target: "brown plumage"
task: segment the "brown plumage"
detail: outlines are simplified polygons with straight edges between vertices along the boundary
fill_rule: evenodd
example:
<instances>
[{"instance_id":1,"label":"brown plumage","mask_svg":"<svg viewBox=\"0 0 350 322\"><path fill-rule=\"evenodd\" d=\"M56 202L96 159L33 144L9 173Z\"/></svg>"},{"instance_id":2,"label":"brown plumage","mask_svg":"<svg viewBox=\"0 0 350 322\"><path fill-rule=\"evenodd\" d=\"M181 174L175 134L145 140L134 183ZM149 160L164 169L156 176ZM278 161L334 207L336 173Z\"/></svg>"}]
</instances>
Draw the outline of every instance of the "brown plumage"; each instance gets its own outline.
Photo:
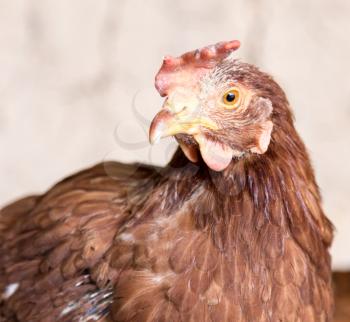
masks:
<instances>
[{"instance_id":1,"label":"brown plumage","mask_svg":"<svg viewBox=\"0 0 350 322\"><path fill-rule=\"evenodd\" d=\"M333 309L329 247L332 240L332 226L322 211L319 192L305 147L295 129L287 100L282 90L270 77L253 66L234 60L231 53L240 45L234 41L204 48L176 58L166 57L156 80L157 88L166 99L164 107L151 124L150 141L173 134L181 145L167 167L159 168L137 164L104 163L79 173L57 184L44 195L25 198L1 210L0 217L0 321L91 321L176 322L180 321L245 322L259 321L308 322L331 321Z\"/></svg>"}]
</instances>

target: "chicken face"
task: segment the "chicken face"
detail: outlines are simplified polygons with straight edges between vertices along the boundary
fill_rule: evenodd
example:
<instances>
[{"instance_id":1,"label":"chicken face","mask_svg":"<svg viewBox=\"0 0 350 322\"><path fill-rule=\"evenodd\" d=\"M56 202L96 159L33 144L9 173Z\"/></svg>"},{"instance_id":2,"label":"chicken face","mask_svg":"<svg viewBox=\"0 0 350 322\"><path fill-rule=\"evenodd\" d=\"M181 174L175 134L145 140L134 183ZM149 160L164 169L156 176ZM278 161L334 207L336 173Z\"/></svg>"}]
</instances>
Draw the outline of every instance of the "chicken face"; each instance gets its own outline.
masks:
<instances>
[{"instance_id":1,"label":"chicken face","mask_svg":"<svg viewBox=\"0 0 350 322\"><path fill-rule=\"evenodd\" d=\"M218 171L224 170L230 163L232 158L244 155L248 153L264 154L269 145L273 124L271 120L272 105L269 99L260 95L259 90L252 85L252 79L258 71L250 65L239 62L233 58L232 52L239 47L239 42L233 41L217 44L187 53L178 58L165 57L161 68L156 77L156 87L162 96L166 96L162 110L155 116L150 128L150 139L151 144L166 136L175 136L185 155L193 162L198 161L198 151L200 151L202 158L211 169Z\"/></svg>"}]
</instances>

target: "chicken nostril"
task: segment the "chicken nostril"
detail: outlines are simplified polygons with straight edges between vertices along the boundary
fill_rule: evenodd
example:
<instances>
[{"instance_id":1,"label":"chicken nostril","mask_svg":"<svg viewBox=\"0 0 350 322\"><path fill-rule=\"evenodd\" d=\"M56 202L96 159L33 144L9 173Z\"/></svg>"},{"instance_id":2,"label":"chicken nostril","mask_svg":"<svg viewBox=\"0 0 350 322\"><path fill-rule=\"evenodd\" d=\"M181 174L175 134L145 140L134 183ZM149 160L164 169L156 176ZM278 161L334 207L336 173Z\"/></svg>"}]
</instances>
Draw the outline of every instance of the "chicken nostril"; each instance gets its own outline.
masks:
<instances>
[{"instance_id":1,"label":"chicken nostril","mask_svg":"<svg viewBox=\"0 0 350 322\"><path fill-rule=\"evenodd\" d=\"M182 117L191 118L192 114L190 110L189 106L186 105L177 113L182 116Z\"/></svg>"}]
</instances>

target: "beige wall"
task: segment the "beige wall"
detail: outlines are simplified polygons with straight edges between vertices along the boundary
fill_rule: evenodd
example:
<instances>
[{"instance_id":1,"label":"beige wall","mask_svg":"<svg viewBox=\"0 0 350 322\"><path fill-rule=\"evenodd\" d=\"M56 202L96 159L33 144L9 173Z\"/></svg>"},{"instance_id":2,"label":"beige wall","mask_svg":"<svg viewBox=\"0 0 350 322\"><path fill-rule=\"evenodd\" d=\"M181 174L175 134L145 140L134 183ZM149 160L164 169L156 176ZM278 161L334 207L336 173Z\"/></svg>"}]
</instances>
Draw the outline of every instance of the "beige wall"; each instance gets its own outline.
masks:
<instances>
[{"instance_id":1,"label":"beige wall","mask_svg":"<svg viewBox=\"0 0 350 322\"><path fill-rule=\"evenodd\" d=\"M338 229L333 249L334 265L338 268L350 268L350 186L349 146L350 132L350 61L350 0L291 0L287 1L259 0L216 1L198 0L159 1L153 0L98 0L0 0L0 145L1 149L0 168L0 203L6 203L21 195L45 191L50 185L67 174L107 158L129 161L138 160L162 164L168 159L174 144L167 140L150 151L146 138L147 122L160 107L161 101L153 87L153 78L164 54L179 54L186 50L221 40L236 38L241 40L243 45L237 55L248 62L252 62L272 73L285 89L296 113L297 125L311 152L324 198L325 209Z\"/></svg>"}]
</instances>

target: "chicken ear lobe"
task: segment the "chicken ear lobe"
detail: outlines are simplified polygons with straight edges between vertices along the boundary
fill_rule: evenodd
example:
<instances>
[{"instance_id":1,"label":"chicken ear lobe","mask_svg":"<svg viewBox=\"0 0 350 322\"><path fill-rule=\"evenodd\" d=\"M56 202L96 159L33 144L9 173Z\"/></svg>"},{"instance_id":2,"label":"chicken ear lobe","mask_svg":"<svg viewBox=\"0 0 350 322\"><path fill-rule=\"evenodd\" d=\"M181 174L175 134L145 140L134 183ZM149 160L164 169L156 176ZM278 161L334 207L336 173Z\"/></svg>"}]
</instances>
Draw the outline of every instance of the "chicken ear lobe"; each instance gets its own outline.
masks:
<instances>
[{"instance_id":1,"label":"chicken ear lobe","mask_svg":"<svg viewBox=\"0 0 350 322\"><path fill-rule=\"evenodd\" d=\"M271 135L273 127L273 125L272 121L268 120L263 123L260 128L258 136L257 135L256 145L251 148L250 151L254 153L261 154L265 153L267 150L271 139Z\"/></svg>"}]
</instances>

